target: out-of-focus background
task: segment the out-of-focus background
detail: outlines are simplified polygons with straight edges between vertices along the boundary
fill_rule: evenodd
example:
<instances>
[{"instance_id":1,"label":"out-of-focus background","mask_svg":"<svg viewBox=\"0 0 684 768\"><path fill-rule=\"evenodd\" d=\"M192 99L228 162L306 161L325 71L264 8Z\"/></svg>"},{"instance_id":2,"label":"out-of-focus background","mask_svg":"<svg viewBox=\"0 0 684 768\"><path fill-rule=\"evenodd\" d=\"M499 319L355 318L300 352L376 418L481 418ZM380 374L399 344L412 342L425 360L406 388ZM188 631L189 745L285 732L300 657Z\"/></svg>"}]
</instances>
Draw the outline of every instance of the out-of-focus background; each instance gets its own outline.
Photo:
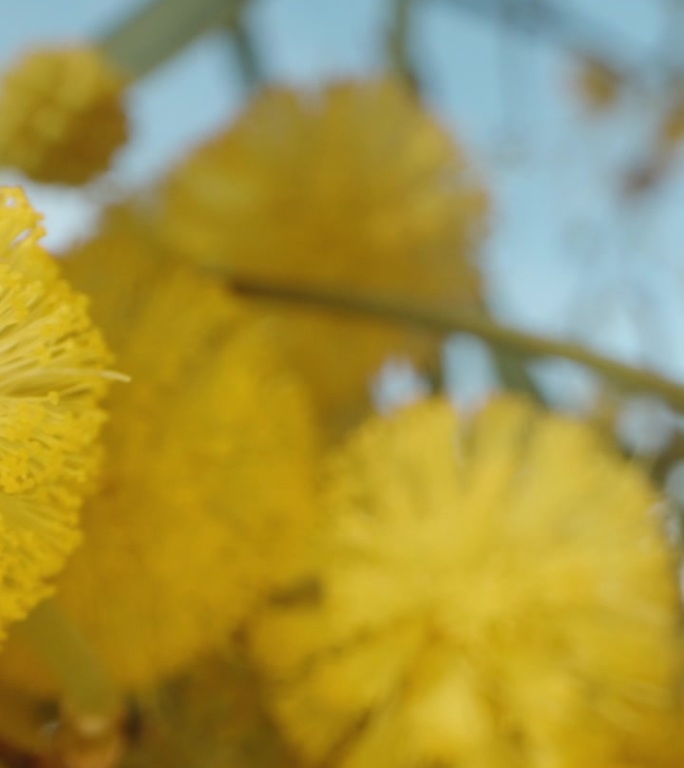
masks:
<instances>
[{"instance_id":1,"label":"out-of-focus background","mask_svg":"<svg viewBox=\"0 0 684 768\"><path fill-rule=\"evenodd\" d=\"M681 152L676 145L663 158L656 152L663 122L684 98L684 61L679 40L684 36L684 2L677 0L418 0L410 3L409 56L426 99L467 147L488 183L495 212L482 256L492 308L499 318L528 330L575 339L623 360L655 369L677 379L684 379L684 190ZM229 40L212 32L132 88L130 97L134 136L109 176L82 191L28 185L35 204L47 214L50 247L58 250L93 227L101 207L130 188L146 185L192 146L237 114L247 95ZM388 29L398 3L385 0L253 0L247 20L266 78L300 84L364 75L383 70ZM7 1L0 34L0 65L4 66L30 46L96 38L141 5L140 0L29 0L11 4ZM560 405L580 408L594 392L592 376L567 363L546 362L535 373ZM453 386L474 396L489 384L488 359L477 341L462 338L451 347ZM605 109L593 107L578 83L596 61L619 80L617 101ZM647 439L658 439L658 414L649 406L637 431ZM24 182L16 176L3 173L0 182Z\"/></svg>"}]
</instances>

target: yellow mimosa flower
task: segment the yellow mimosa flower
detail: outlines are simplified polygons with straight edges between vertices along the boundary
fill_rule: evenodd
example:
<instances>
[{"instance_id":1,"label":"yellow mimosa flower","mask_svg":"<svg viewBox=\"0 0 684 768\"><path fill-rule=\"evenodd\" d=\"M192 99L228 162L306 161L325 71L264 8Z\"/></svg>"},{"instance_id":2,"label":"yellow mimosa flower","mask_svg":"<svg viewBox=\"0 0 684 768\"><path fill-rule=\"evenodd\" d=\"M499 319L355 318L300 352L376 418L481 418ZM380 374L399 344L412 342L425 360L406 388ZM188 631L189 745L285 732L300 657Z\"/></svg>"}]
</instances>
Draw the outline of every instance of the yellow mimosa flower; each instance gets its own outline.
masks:
<instances>
[{"instance_id":1,"label":"yellow mimosa flower","mask_svg":"<svg viewBox=\"0 0 684 768\"><path fill-rule=\"evenodd\" d=\"M103 436L106 454L101 491L88 502L83 515L85 541L58 582L57 602L107 666L113 679L125 688L143 688L180 669L199 654L226 641L228 634L269 591L288 581L301 569L299 550L312 519L314 435L307 402L296 381L282 367L271 350L268 324L254 320L222 287L184 265L177 265L143 241L135 222L124 217L64 263L70 278L93 299L93 312L117 354L120 367L132 376L130 384L115 391L108 403L111 417ZM44 675L31 672L27 682L24 662L6 654L4 675L24 685L47 687Z\"/></svg>"},{"instance_id":2,"label":"yellow mimosa flower","mask_svg":"<svg viewBox=\"0 0 684 768\"><path fill-rule=\"evenodd\" d=\"M101 370L110 361L104 343L88 317L86 297L76 293L60 276L57 264L38 244L43 232L39 215L34 212L21 189L0 188L0 499L0 634L6 625L21 618L52 589L46 579L55 575L80 539L77 513L86 484L90 484L99 454L93 443L104 418L99 404L107 384Z\"/></svg>"},{"instance_id":3,"label":"yellow mimosa flower","mask_svg":"<svg viewBox=\"0 0 684 768\"><path fill-rule=\"evenodd\" d=\"M273 608L253 629L253 650L273 686L274 710L292 742L312 764L353 768L442 766L446 768L520 768L653 765L647 755L666 751L653 737L671 723L681 666L681 610L674 554L666 540L658 510L659 498L639 469L618 457L584 424L544 412L512 396L497 399L472 418L455 413L450 404L436 400L414 406L386 420L376 419L355 434L330 463L328 495L320 544L320 596Z\"/></svg>"},{"instance_id":4,"label":"yellow mimosa flower","mask_svg":"<svg viewBox=\"0 0 684 768\"><path fill-rule=\"evenodd\" d=\"M94 48L76 47L59 49L39 49L27 54L0 81L0 164L15 168L36 181L81 184L108 169L113 153L126 142L128 132L127 120L122 102L126 83L125 77Z\"/></svg>"},{"instance_id":5,"label":"yellow mimosa flower","mask_svg":"<svg viewBox=\"0 0 684 768\"><path fill-rule=\"evenodd\" d=\"M479 277L472 260L484 226L489 202L466 156L456 142L398 81L387 79L369 82L334 84L315 94L274 87L259 94L235 124L199 148L169 178L162 190L162 233L170 245L208 267L278 285L333 290L344 294L402 299L412 303L476 308L479 303ZM374 320L321 311L261 304L278 313L282 341L295 365L308 378L326 419L343 422L368 405L371 376L389 356L407 354L422 362L436 358L438 347L433 338Z\"/></svg>"}]
</instances>

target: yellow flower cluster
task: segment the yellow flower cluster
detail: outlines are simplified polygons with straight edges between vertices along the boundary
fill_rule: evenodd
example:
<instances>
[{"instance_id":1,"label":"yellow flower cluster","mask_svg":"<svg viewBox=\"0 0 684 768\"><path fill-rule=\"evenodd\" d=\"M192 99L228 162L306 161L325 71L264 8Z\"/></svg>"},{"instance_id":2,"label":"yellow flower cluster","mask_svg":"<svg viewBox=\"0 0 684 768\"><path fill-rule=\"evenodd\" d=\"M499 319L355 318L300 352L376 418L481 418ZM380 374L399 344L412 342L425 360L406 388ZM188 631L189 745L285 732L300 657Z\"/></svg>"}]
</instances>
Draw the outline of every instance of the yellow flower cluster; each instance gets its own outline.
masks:
<instances>
[{"instance_id":1,"label":"yellow flower cluster","mask_svg":"<svg viewBox=\"0 0 684 768\"><path fill-rule=\"evenodd\" d=\"M235 298L229 286L260 285L429 307L484 311L473 254L488 218L488 199L460 147L402 84L388 77L368 83L338 83L306 95L283 87L264 90L233 125L198 149L154 191L155 211L131 204L109 212L98 235L69 254L63 270L88 299L72 291L39 245L39 221L18 190L0 191L0 633L46 595L55 576L55 608L119 689L139 702L147 730L122 767L216 765L273 768L675 768L684 765L682 609L675 554L664 532L661 498L638 468L614 453L589 426L504 394L470 415L437 398L368 421L320 463L319 425L331 442L370 411L370 379L390 355L405 355L428 367L439 355L439 340L388 323L317 309ZM0 97L0 160L44 181L82 183L104 170L126 135L122 78L92 49L35 52L6 77ZM83 704L31 651L18 632L10 638L0 659L1 686L16 686L26 702L43 695ZM93 481L108 352L88 320L87 301L130 381L110 393L100 485ZM621 85L616 74L589 60L581 77L586 99L598 108L613 102ZM119 746L116 715L78 711L78 725L101 721ZM86 487L91 491L78 525L78 505ZM84 542L57 576L81 534Z\"/></svg>"},{"instance_id":2,"label":"yellow flower cluster","mask_svg":"<svg viewBox=\"0 0 684 768\"><path fill-rule=\"evenodd\" d=\"M109 357L101 337L91 324L85 297L75 293L59 275L57 266L38 244L43 232L39 218L19 189L0 188L0 629L22 617L51 590L45 580L56 573L79 540L77 514L84 488L90 483L98 458L93 442L104 419L98 404L106 385L102 370Z\"/></svg>"},{"instance_id":3,"label":"yellow flower cluster","mask_svg":"<svg viewBox=\"0 0 684 768\"><path fill-rule=\"evenodd\" d=\"M331 461L321 538L321 597L272 610L257 624L252 638L255 655L272 682L276 714L289 737L311 763L358 768L416 768L429 765L517 768L654 765L647 756L672 713L681 666L680 603L673 552L665 543L656 494L638 470L610 453L586 425L541 412L522 400L502 396L472 419L456 414L447 402L427 401L386 420L377 419L353 436Z\"/></svg>"},{"instance_id":4,"label":"yellow flower cluster","mask_svg":"<svg viewBox=\"0 0 684 768\"><path fill-rule=\"evenodd\" d=\"M327 289L353 295L393 297L413 302L476 307L479 300L479 280L470 258L484 227L488 200L462 151L398 80L386 79L368 83L339 83L313 95L272 87L258 96L233 126L200 148L170 176L162 192L163 231L169 244L211 268L277 285ZM279 319L282 339L296 368L306 374L326 419L341 420L352 404L356 410L368 402L370 377L390 355L403 353L430 360L436 355L436 343L384 323L330 313L269 306Z\"/></svg>"},{"instance_id":5,"label":"yellow flower cluster","mask_svg":"<svg viewBox=\"0 0 684 768\"><path fill-rule=\"evenodd\" d=\"M54 49L41 49L29 54L5 75L0 85L0 164L20 170L36 181L82 184L108 168L112 155L127 139L128 129L122 101L126 80L94 47Z\"/></svg>"},{"instance_id":6,"label":"yellow flower cluster","mask_svg":"<svg viewBox=\"0 0 684 768\"><path fill-rule=\"evenodd\" d=\"M92 298L94 315L133 381L114 392L108 402L111 417L103 436L107 454L101 491L85 507L83 518L85 541L59 580L56 600L108 666L111 676L124 687L144 687L177 670L206 649L221 644L257 601L300 569L299 547L313 516L313 463L315 443L307 401L294 380L281 368L271 348L267 324L255 320L218 285L169 260L145 243L135 222L120 214L102 235L68 259L64 266L72 281ZM5 678L26 678L25 664L11 654L5 654ZM44 673L29 672L31 686L45 687Z\"/></svg>"}]
</instances>

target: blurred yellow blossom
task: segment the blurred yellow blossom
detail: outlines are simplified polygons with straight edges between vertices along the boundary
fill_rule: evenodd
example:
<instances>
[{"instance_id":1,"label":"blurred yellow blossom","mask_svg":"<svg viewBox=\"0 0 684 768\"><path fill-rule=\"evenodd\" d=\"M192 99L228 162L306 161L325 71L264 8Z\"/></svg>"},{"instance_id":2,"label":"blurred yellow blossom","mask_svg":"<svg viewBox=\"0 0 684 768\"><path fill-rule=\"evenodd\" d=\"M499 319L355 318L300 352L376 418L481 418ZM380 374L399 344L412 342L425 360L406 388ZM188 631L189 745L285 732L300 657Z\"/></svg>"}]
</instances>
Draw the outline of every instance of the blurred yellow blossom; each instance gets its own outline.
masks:
<instances>
[{"instance_id":1,"label":"blurred yellow blossom","mask_svg":"<svg viewBox=\"0 0 684 768\"><path fill-rule=\"evenodd\" d=\"M479 303L479 276L471 260L485 225L488 198L461 148L398 80L386 79L362 83L338 83L314 94L273 87L259 94L236 123L201 147L170 175L162 192L162 231L168 243L206 266L279 285L332 290L351 295L384 296L420 304L476 307ZM344 421L346 414L368 404L370 377L390 355L409 354L421 360L436 358L438 345L426 336L366 318L351 318L329 311L281 307L269 307L279 313L281 337L295 365L309 380L326 419Z\"/></svg>"},{"instance_id":2,"label":"blurred yellow blossom","mask_svg":"<svg viewBox=\"0 0 684 768\"><path fill-rule=\"evenodd\" d=\"M128 132L127 121L122 101L126 80L95 48L75 47L59 49L39 49L27 54L6 73L0 85L0 164L18 169L36 181L81 184L108 169L113 153L126 141Z\"/></svg>"},{"instance_id":3,"label":"blurred yellow blossom","mask_svg":"<svg viewBox=\"0 0 684 768\"><path fill-rule=\"evenodd\" d=\"M684 137L684 99L681 93L678 92L666 111L659 127L659 143L658 148L661 153L668 153L675 149L681 142Z\"/></svg>"},{"instance_id":4,"label":"blurred yellow blossom","mask_svg":"<svg viewBox=\"0 0 684 768\"><path fill-rule=\"evenodd\" d=\"M658 741L671 722L681 664L681 613L674 556L665 540L658 511L659 498L637 467L613 454L588 426L557 415L545 414L523 400L504 395L471 419L456 413L448 403L436 400L420 403L387 420L375 419L353 436L332 459L321 543L321 592L317 599L273 607L254 628L252 642L255 656L272 682L275 712L294 745L314 764L349 768L417 768L421 766L519 768L654 765L645 755L676 751L673 742Z\"/></svg>"},{"instance_id":5,"label":"blurred yellow blossom","mask_svg":"<svg viewBox=\"0 0 684 768\"><path fill-rule=\"evenodd\" d=\"M617 71L607 64L594 58L589 57L581 60L577 77L577 89L581 97L589 108L597 112L605 110L613 106L618 100L623 83L623 78Z\"/></svg>"},{"instance_id":6,"label":"blurred yellow blossom","mask_svg":"<svg viewBox=\"0 0 684 768\"><path fill-rule=\"evenodd\" d=\"M296 382L281 368L270 347L268 325L254 320L222 287L144 246L134 223L122 216L98 238L82 247L64 266L75 283L92 297L94 314L133 381L113 394L108 404L112 416L104 435L107 457L102 488L84 511L85 542L60 579L56 599L106 664L114 680L125 687L143 687L173 673L203 651L225 641L227 635L265 593L291 577L300 567L299 547L312 518L314 437L307 403ZM27 680L21 659L5 654L5 676L26 684L43 685L43 680Z\"/></svg>"},{"instance_id":7,"label":"blurred yellow blossom","mask_svg":"<svg viewBox=\"0 0 684 768\"><path fill-rule=\"evenodd\" d=\"M2 500L0 523L0 632L8 623L24 617L51 589L46 580L59 570L80 539L77 513L86 485L91 482L98 458L94 442L104 417L98 405L106 386L102 368L110 359L102 339L92 325L87 310L87 301L60 278L57 265L38 243L44 232L39 218L20 189L0 188L0 461L0 493Z\"/></svg>"}]
</instances>

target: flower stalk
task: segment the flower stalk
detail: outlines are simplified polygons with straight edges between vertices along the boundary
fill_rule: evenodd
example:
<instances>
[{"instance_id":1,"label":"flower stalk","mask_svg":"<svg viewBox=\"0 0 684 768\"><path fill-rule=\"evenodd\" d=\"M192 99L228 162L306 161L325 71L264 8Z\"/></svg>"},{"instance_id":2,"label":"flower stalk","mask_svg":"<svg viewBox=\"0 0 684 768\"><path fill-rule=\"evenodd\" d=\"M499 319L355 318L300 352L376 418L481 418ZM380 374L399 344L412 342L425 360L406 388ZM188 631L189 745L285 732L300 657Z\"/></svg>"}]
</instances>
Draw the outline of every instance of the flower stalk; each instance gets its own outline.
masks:
<instances>
[{"instance_id":1,"label":"flower stalk","mask_svg":"<svg viewBox=\"0 0 684 768\"><path fill-rule=\"evenodd\" d=\"M246 296L316 307L337 313L361 314L392 321L405 326L429 330L437 334L468 333L476 336L495 347L509 350L524 359L549 358L562 358L578 363L602 375L623 391L633 393L651 393L657 395L678 411L684 411L684 387L656 373L615 361L576 343L551 339L508 327L482 314L456 309L419 308L401 302L374 297L355 296L325 289L277 285L234 275L230 281L232 289Z\"/></svg>"},{"instance_id":2,"label":"flower stalk","mask_svg":"<svg viewBox=\"0 0 684 768\"><path fill-rule=\"evenodd\" d=\"M419 90L419 80L410 51L410 35L412 24L413 7L416 0L395 0L394 7L394 15L389 27L387 35L387 55L389 66L415 90Z\"/></svg>"},{"instance_id":3,"label":"flower stalk","mask_svg":"<svg viewBox=\"0 0 684 768\"><path fill-rule=\"evenodd\" d=\"M227 26L226 30L233 48L238 71L244 90L247 94L264 81L264 75L260 58L249 30L240 14L236 20Z\"/></svg>"},{"instance_id":4,"label":"flower stalk","mask_svg":"<svg viewBox=\"0 0 684 768\"><path fill-rule=\"evenodd\" d=\"M196 39L214 27L235 24L246 4L246 0L153 0L100 38L99 46L110 60L116 63L132 77L136 79L141 78L171 58Z\"/></svg>"}]
</instances>

